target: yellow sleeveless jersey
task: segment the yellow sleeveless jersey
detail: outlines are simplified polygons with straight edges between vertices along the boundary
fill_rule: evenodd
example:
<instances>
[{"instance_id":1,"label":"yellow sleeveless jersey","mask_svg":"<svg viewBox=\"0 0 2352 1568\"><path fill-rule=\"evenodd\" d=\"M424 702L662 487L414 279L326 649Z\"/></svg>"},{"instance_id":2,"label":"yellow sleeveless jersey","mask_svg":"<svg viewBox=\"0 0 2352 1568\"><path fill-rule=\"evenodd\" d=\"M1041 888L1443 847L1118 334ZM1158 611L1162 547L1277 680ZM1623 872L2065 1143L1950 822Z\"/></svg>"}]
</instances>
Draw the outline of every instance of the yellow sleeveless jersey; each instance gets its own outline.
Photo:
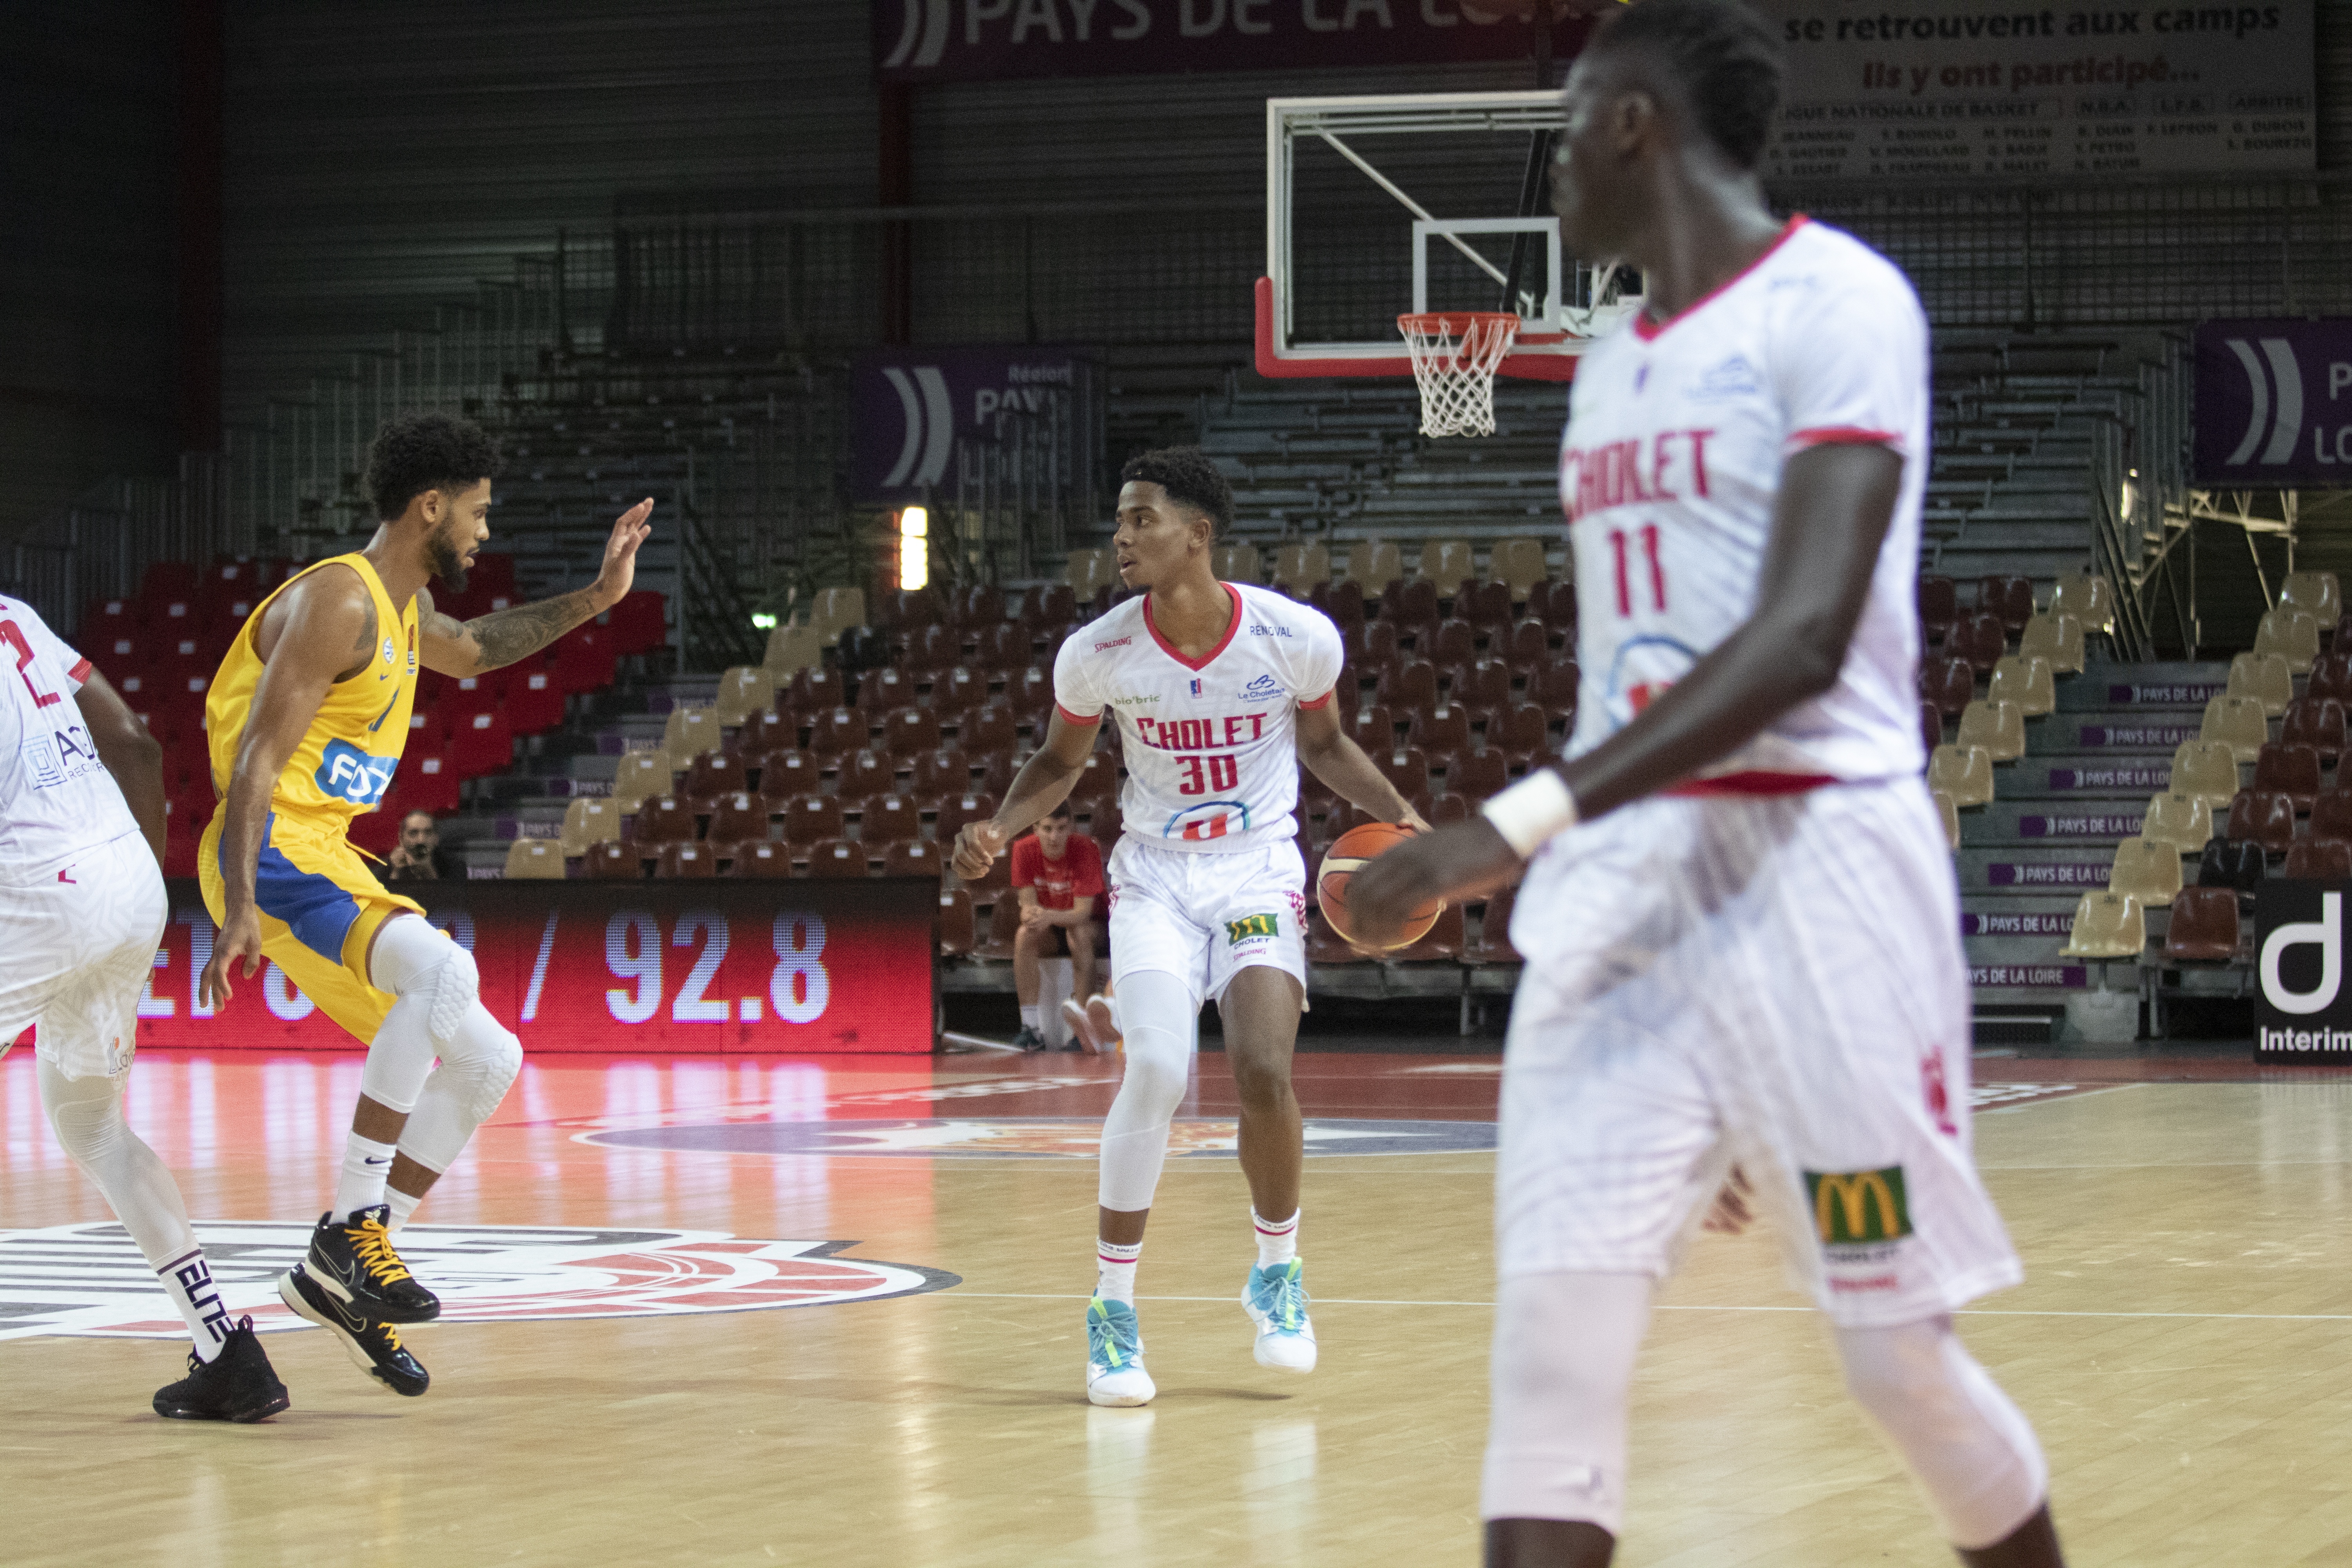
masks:
<instances>
[{"instance_id":1,"label":"yellow sleeveless jersey","mask_svg":"<svg viewBox=\"0 0 2352 1568\"><path fill-rule=\"evenodd\" d=\"M375 602L378 645L362 671L332 686L272 791L271 810L278 817L342 836L353 817L376 808L391 784L407 737L418 669L416 602L396 612L377 574L364 556L353 552L315 563L278 588L256 608L240 630L208 689L205 710L212 774L218 795L226 795L263 663L254 644L264 613L292 584L327 565L345 564L359 573Z\"/></svg>"}]
</instances>

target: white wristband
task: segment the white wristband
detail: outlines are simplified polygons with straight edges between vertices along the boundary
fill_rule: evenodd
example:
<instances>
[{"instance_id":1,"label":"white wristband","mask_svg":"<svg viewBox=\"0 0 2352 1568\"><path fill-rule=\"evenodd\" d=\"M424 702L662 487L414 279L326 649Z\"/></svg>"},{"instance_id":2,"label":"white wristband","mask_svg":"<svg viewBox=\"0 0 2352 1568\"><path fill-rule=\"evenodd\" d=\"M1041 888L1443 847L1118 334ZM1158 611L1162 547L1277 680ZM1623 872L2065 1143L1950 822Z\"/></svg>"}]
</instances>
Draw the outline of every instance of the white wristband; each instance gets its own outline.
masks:
<instances>
[{"instance_id":1,"label":"white wristband","mask_svg":"<svg viewBox=\"0 0 2352 1568\"><path fill-rule=\"evenodd\" d=\"M1574 796L1557 772L1549 767L1538 767L1530 774L1485 803L1480 811L1522 859L1528 858L1541 845L1579 820Z\"/></svg>"}]
</instances>

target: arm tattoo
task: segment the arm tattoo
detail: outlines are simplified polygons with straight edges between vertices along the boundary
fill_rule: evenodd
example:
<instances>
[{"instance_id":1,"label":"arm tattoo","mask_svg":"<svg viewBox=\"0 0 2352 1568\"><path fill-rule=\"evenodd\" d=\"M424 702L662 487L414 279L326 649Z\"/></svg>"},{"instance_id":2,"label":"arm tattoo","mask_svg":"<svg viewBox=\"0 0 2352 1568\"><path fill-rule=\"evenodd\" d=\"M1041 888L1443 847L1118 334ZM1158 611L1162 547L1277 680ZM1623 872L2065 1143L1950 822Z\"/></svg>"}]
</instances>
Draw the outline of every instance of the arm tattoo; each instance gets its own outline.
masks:
<instances>
[{"instance_id":1,"label":"arm tattoo","mask_svg":"<svg viewBox=\"0 0 2352 1568\"><path fill-rule=\"evenodd\" d=\"M470 634L478 649L480 666L487 669L511 664L545 647L568 631L592 618L597 612L590 589L582 589L547 600L496 611L463 623L465 632Z\"/></svg>"}]
</instances>

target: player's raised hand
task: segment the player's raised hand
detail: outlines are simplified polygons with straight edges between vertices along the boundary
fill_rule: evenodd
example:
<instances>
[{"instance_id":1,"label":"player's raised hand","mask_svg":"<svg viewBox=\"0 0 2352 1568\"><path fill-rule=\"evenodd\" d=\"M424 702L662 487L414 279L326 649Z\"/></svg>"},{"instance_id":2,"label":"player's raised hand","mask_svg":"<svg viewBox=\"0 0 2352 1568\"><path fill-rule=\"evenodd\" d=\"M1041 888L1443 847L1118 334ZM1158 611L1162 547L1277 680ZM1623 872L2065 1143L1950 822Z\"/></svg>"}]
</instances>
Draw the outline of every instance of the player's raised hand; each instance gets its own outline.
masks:
<instances>
[{"instance_id":1,"label":"player's raised hand","mask_svg":"<svg viewBox=\"0 0 2352 1568\"><path fill-rule=\"evenodd\" d=\"M602 567L594 587L596 602L609 608L629 592L633 585L635 559L639 548L650 535L649 517L655 502L648 497L623 514L616 521L606 544Z\"/></svg>"},{"instance_id":2,"label":"player's raised hand","mask_svg":"<svg viewBox=\"0 0 2352 1568\"><path fill-rule=\"evenodd\" d=\"M1433 829L1418 823L1418 836L1375 857L1352 874L1345 892L1352 939L1369 949L1386 949L1402 934L1409 913L1434 900L1453 901L1465 893L1502 885L1515 876L1523 863L1498 831L1481 816Z\"/></svg>"},{"instance_id":3,"label":"player's raised hand","mask_svg":"<svg viewBox=\"0 0 2352 1568\"><path fill-rule=\"evenodd\" d=\"M244 961L243 978L250 979L257 971L262 956L262 935L257 912L249 909L231 913L227 922L217 934L212 954L200 977L198 996L207 1007L216 1008L230 1000L234 994L229 973L232 964L240 958Z\"/></svg>"},{"instance_id":4,"label":"player's raised hand","mask_svg":"<svg viewBox=\"0 0 2352 1568\"><path fill-rule=\"evenodd\" d=\"M952 855L952 864L959 878L972 879L984 876L997 856L1002 853L1009 836L992 822L972 822L965 825L959 832Z\"/></svg>"}]
</instances>

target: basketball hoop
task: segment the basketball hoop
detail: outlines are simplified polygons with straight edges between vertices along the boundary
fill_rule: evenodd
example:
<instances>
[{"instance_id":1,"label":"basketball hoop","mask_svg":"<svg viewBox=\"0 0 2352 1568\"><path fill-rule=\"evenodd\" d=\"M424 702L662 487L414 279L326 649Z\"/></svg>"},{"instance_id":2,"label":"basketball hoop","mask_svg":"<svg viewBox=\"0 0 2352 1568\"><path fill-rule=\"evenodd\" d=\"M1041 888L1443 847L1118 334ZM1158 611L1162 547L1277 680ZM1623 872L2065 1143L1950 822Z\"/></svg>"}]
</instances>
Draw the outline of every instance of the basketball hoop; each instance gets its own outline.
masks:
<instances>
[{"instance_id":1,"label":"basketball hoop","mask_svg":"<svg viewBox=\"0 0 2352 1568\"><path fill-rule=\"evenodd\" d=\"M1510 312L1407 313L1397 318L1422 396L1423 436L1494 435L1493 385L1497 367L1511 349L1520 328L1520 318Z\"/></svg>"}]
</instances>

